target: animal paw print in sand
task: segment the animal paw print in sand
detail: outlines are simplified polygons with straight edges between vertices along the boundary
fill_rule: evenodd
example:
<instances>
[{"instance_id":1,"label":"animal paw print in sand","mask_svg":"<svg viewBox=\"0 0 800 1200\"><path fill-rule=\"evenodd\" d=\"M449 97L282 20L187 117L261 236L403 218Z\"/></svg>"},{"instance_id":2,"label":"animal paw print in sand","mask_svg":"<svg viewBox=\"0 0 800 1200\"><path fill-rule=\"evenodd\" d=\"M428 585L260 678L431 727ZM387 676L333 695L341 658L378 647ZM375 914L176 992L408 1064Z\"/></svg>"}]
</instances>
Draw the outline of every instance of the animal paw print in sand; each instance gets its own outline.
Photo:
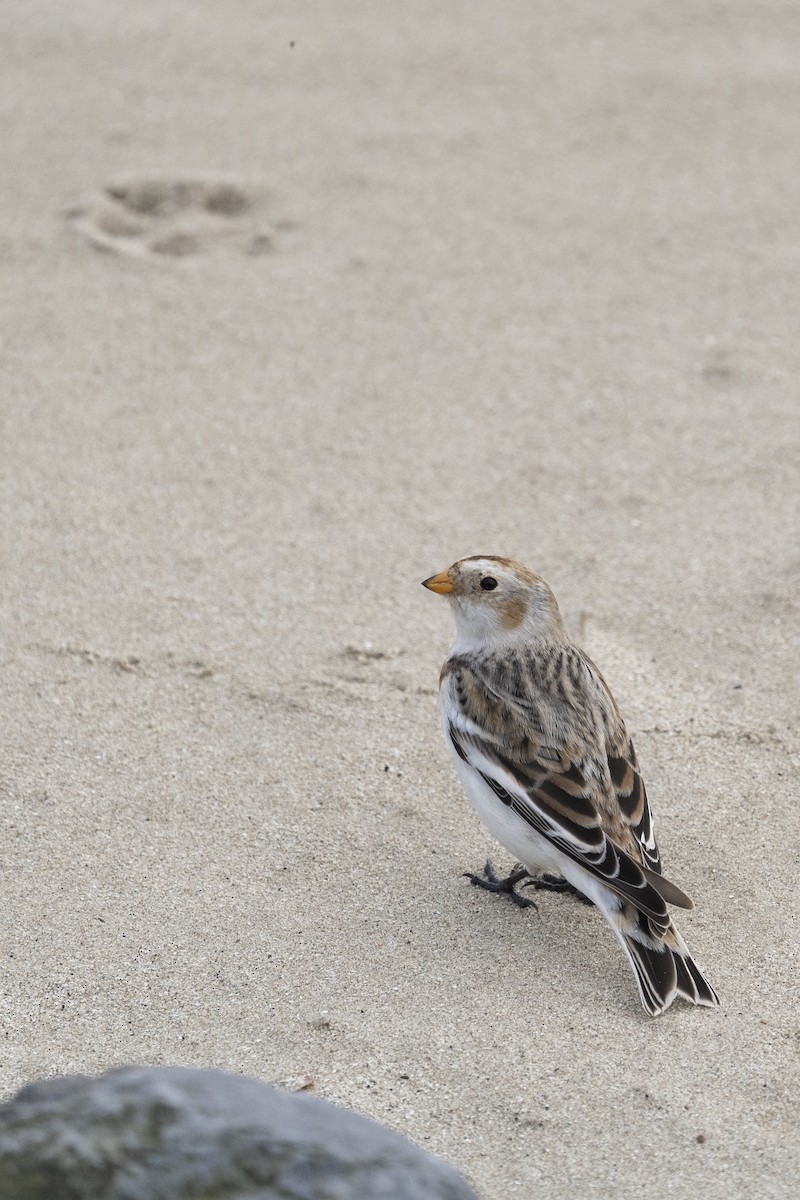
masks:
<instances>
[{"instance_id":1,"label":"animal paw print in sand","mask_svg":"<svg viewBox=\"0 0 800 1200\"><path fill-rule=\"evenodd\" d=\"M290 221L268 221L267 197L258 190L228 179L142 179L130 178L111 183L85 202L70 210L68 215L81 234L97 247L114 252L150 258L182 258L224 248L229 251L253 255L274 251L276 231L290 227Z\"/></svg>"}]
</instances>

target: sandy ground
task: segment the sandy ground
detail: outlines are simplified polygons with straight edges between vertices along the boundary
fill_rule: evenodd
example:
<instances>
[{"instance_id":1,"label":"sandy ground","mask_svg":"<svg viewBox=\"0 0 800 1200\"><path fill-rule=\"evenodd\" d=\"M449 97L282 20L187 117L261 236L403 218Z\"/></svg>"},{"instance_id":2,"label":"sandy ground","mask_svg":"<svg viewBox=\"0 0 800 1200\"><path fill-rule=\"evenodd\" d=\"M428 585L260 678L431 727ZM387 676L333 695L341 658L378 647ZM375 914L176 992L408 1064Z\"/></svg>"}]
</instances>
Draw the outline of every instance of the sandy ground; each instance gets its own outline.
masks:
<instances>
[{"instance_id":1,"label":"sandy ground","mask_svg":"<svg viewBox=\"0 0 800 1200\"><path fill-rule=\"evenodd\" d=\"M313 1076L317 1093L379 1119L456 1164L485 1197L579 1198L796 1196L800 1176L797 952L796 645L800 213L800 9L789 1L604 5L565 3L215 3L210 0L6 4L0 84L4 131L0 239L5 501L2 618L2 1094L37 1076L137 1063L210 1065L278 1082ZM422 578L468 552L511 553L544 573L621 700L645 770L668 872L697 902L679 924L723 997L719 1013L678 1007L656 1022L641 1013L631 974L599 916L566 897L543 896L538 916L471 889L460 872L509 858L490 843L461 794L439 732L434 687L452 633L447 605L418 587Z\"/></svg>"}]
</instances>

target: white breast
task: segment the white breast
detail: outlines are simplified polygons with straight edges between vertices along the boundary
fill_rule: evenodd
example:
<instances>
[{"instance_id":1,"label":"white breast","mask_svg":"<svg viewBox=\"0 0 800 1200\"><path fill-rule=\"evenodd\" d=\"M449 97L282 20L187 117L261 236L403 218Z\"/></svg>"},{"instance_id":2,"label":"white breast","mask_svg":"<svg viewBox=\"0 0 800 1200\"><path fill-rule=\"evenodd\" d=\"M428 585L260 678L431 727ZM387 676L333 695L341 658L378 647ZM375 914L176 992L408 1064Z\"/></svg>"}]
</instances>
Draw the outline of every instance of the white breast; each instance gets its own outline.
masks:
<instances>
[{"instance_id":1,"label":"white breast","mask_svg":"<svg viewBox=\"0 0 800 1200\"><path fill-rule=\"evenodd\" d=\"M550 872L563 873L564 855L499 798L482 777L481 771L491 776L504 787L515 790L514 781L474 752L473 748L467 748L469 761L464 761L456 751L449 734L450 723L462 732L470 734L469 722L457 718L456 709L449 695L449 681L446 680L440 696L440 709L446 742L465 790L478 815L494 837L519 861L533 873Z\"/></svg>"}]
</instances>

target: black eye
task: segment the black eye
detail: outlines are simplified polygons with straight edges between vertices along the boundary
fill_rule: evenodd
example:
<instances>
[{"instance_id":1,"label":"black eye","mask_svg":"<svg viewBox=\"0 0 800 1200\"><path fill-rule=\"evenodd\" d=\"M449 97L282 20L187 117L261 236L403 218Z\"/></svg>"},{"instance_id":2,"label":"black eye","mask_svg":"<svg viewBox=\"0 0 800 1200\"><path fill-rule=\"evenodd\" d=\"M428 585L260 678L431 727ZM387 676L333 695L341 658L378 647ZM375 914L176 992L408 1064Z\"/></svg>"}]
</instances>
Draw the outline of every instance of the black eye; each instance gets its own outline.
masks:
<instances>
[{"instance_id":1,"label":"black eye","mask_svg":"<svg viewBox=\"0 0 800 1200\"><path fill-rule=\"evenodd\" d=\"M494 590L498 585L497 580L490 576L481 577L480 584L481 589L487 591Z\"/></svg>"}]
</instances>

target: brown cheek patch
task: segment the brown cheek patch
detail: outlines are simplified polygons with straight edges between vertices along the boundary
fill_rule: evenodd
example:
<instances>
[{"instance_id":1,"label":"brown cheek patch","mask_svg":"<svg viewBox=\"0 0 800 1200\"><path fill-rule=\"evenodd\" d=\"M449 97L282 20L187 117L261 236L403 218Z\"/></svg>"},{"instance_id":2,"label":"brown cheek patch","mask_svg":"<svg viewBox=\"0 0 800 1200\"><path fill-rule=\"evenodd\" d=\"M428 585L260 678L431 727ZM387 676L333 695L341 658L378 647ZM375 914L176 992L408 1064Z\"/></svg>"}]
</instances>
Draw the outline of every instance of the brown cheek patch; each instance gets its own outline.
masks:
<instances>
[{"instance_id":1,"label":"brown cheek patch","mask_svg":"<svg viewBox=\"0 0 800 1200\"><path fill-rule=\"evenodd\" d=\"M503 628L509 632L519 627L523 622L527 613L527 603L523 597L517 596L504 601L500 607L500 617Z\"/></svg>"}]
</instances>

